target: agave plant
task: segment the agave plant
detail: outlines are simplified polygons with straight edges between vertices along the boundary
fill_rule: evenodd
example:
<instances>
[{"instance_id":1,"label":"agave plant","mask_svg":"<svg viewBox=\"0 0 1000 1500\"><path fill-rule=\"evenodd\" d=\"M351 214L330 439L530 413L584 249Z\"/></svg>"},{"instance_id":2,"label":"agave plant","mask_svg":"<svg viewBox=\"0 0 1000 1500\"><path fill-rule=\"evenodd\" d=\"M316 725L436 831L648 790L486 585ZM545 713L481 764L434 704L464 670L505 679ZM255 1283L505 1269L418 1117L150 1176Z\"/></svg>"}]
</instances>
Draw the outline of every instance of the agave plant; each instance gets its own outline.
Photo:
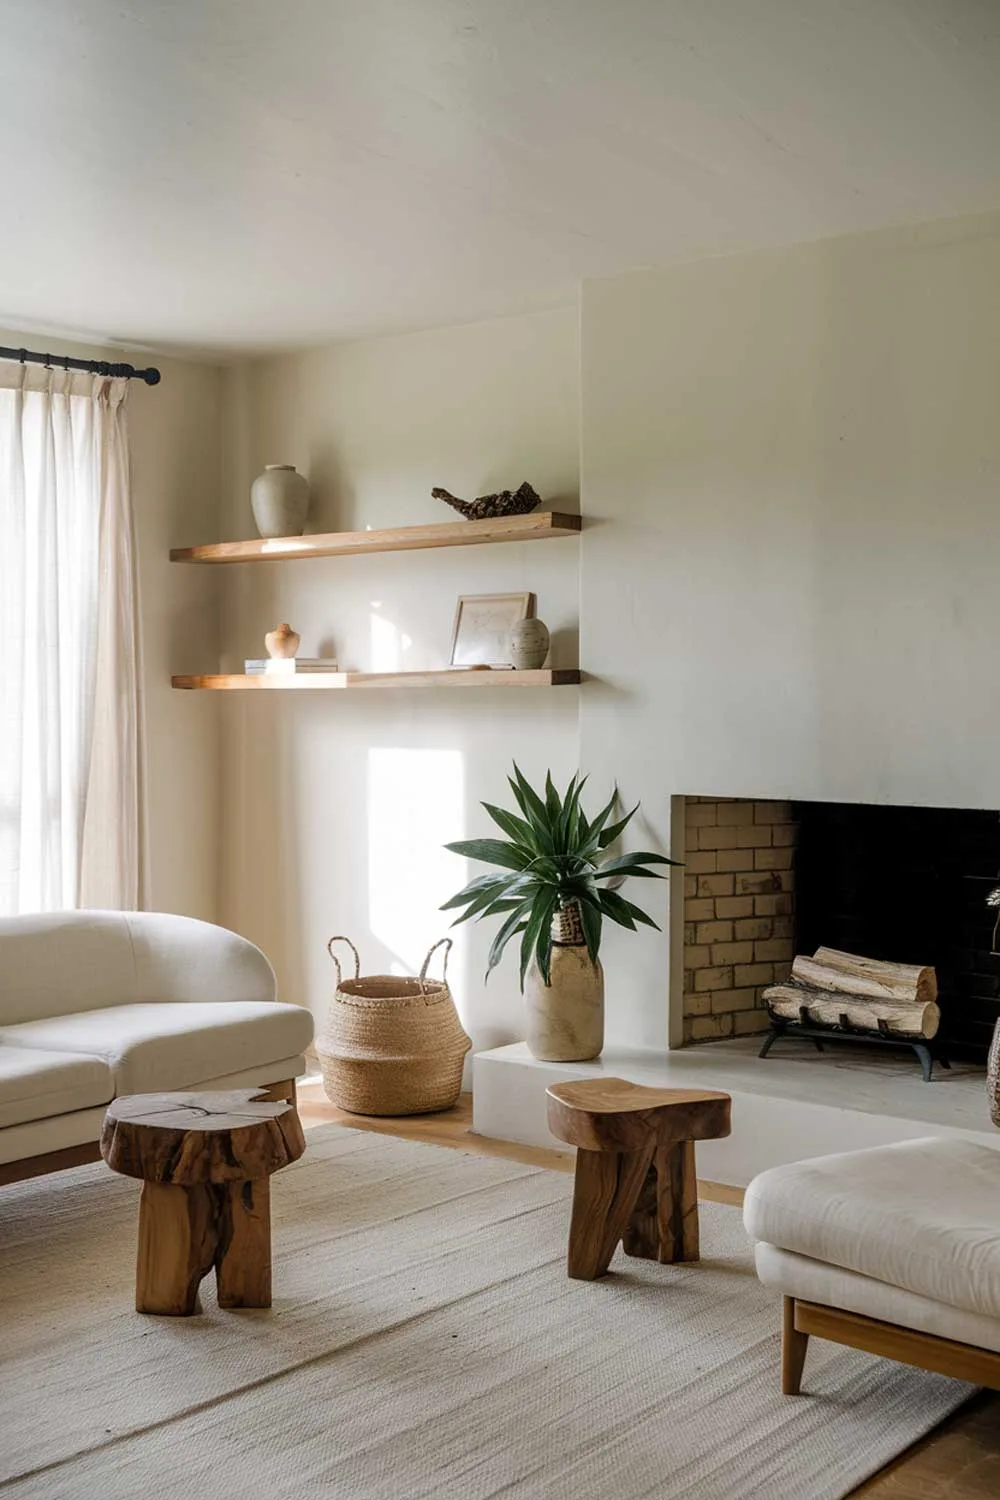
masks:
<instances>
[{"instance_id":1,"label":"agave plant","mask_svg":"<svg viewBox=\"0 0 1000 1500\"><path fill-rule=\"evenodd\" d=\"M632 931L638 924L659 927L648 914L613 890L627 877L660 878L659 872L647 866L678 863L651 851L604 859L603 855L628 826L639 805L617 821L609 822L618 801L617 790L593 820L586 817L580 802L587 778L575 775L561 796L548 772L543 796L531 787L515 763L509 784L521 815L487 803L481 804L507 838L472 839L446 844L450 852L500 867L503 872L478 877L443 905L442 910L466 908L453 924L502 914L504 918L490 949L487 974L497 965L509 941L520 935L520 988L534 956L545 983L550 984L553 919L560 914L577 916L592 962L597 962L604 917Z\"/></svg>"}]
</instances>

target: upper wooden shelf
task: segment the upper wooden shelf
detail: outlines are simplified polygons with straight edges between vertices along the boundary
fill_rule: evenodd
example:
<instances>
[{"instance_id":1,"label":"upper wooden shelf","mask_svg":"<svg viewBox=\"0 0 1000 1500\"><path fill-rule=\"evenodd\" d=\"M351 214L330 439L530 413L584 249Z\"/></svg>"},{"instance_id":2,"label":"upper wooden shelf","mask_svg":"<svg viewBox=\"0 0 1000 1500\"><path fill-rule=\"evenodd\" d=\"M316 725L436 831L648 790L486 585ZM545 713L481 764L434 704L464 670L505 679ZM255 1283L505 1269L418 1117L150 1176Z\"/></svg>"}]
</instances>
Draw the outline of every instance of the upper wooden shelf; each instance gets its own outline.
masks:
<instances>
[{"instance_id":1,"label":"upper wooden shelf","mask_svg":"<svg viewBox=\"0 0 1000 1500\"><path fill-rule=\"evenodd\" d=\"M172 676L172 687L179 689L242 690L292 690L309 691L390 688L454 688L465 689L487 687L555 687L579 684L581 675L578 669L499 670L442 670L419 672L372 673L348 672L326 672L285 675L256 675L228 674Z\"/></svg>"},{"instance_id":2,"label":"upper wooden shelf","mask_svg":"<svg viewBox=\"0 0 1000 1500\"><path fill-rule=\"evenodd\" d=\"M581 517L570 514L540 511L527 514L473 521L448 522L389 529L324 534L276 539L258 539L170 549L171 562L230 563L271 560L275 561L520 541L575 535L581 530Z\"/></svg>"}]
</instances>

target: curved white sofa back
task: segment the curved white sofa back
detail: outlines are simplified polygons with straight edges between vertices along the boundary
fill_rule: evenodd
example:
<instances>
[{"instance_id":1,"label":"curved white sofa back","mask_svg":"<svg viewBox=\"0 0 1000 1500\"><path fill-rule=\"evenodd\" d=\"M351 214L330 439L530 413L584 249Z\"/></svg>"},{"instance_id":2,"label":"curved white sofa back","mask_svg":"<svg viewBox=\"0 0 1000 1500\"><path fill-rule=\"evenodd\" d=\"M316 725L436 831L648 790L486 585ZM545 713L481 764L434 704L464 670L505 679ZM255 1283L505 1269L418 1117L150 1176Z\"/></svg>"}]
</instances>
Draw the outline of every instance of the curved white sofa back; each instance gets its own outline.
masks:
<instances>
[{"instance_id":1,"label":"curved white sofa back","mask_svg":"<svg viewBox=\"0 0 1000 1500\"><path fill-rule=\"evenodd\" d=\"M86 910L0 918L0 1026L118 1005L147 1002L232 1001L274 1001L276 992L274 973L262 951L229 930L194 919L170 914Z\"/></svg>"}]
</instances>

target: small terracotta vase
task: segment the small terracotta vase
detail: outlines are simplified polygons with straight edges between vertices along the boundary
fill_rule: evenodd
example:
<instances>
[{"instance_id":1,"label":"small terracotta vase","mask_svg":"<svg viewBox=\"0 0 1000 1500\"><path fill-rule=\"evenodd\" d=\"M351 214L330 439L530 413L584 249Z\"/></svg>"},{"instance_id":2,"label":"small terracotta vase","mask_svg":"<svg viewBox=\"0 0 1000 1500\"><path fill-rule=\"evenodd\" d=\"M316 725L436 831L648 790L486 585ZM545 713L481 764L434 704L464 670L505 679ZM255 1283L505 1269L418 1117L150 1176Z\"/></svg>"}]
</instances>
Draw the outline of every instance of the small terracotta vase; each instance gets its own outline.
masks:
<instances>
[{"instance_id":1,"label":"small terracotta vase","mask_svg":"<svg viewBox=\"0 0 1000 1500\"><path fill-rule=\"evenodd\" d=\"M300 635L286 622L280 624L265 635L265 643L269 656L276 659L291 659L295 657L300 644Z\"/></svg>"}]
</instances>

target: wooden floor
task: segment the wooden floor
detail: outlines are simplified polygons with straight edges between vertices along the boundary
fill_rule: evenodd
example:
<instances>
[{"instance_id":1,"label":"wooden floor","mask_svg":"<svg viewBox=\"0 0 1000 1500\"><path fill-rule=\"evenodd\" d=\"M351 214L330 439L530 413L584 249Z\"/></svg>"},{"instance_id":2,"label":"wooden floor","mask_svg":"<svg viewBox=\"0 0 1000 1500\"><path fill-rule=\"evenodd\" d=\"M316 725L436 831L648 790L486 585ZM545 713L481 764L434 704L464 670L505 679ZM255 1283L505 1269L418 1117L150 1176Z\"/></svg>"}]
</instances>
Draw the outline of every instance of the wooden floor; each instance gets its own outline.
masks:
<instances>
[{"instance_id":1,"label":"wooden floor","mask_svg":"<svg viewBox=\"0 0 1000 1500\"><path fill-rule=\"evenodd\" d=\"M996 1500L1000 1495L1000 1394L982 1394L965 1405L959 1413L854 1493L866 1500ZM319 1084L308 1084L299 1088L299 1111L305 1126L333 1122L364 1130L413 1139L445 1147L463 1149L566 1172L573 1170L573 1156L555 1151L503 1142L471 1133L471 1097L463 1094L457 1108L446 1113L398 1119L355 1116L337 1109L327 1101ZM698 1183L700 1199L737 1205L742 1202L742 1190L704 1181Z\"/></svg>"}]
</instances>

